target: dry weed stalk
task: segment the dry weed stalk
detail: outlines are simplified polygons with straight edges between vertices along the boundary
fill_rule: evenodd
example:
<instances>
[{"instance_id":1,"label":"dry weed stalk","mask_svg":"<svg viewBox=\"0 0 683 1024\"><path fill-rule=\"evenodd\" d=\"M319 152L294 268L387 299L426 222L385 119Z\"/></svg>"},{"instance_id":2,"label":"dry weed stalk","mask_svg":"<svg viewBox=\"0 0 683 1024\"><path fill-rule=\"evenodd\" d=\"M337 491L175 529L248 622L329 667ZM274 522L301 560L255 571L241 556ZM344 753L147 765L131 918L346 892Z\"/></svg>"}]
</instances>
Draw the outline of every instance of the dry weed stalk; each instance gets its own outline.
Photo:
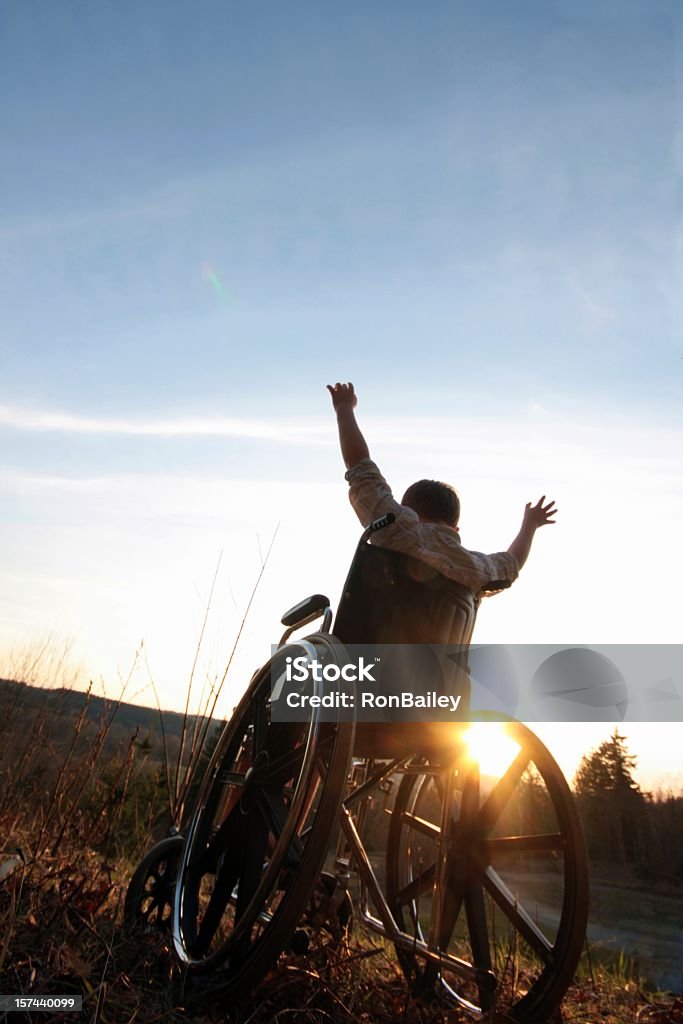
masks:
<instances>
[{"instance_id":1,"label":"dry weed stalk","mask_svg":"<svg viewBox=\"0 0 683 1024\"><path fill-rule=\"evenodd\" d=\"M107 793L98 812L93 815L88 829L83 836L83 843L89 843L92 839L94 833L99 826L102 819L106 814L106 829L98 838L100 843L108 841L115 823L119 820L128 789L136 758L136 745L139 734L139 725L130 739L126 753L110 785Z\"/></svg>"},{"instance_id":2,"label":"dry weed stalk","mask_svg":"<svg viewBox=\"0 0 683 1024\"><path fill-rule=\"evenodd\" d=\"M187 733L187 727L191 694L196 669L208 621L215 588L222 558L222 551L219 556L210 589L200 633L195 650L194 658L186 691L186 698L181 732L181 736L174 778L173 795L171 805L171 813L175 820L175 811L179 803L179 791L181 776L181 767ZM193 730L192 742L194 742L195 730Z\"/></svg>"},{"instance_id":3,"label":"dry weed stalk","mask_svg":"<svg viewBox=\"0 0 683 1024\"><path fill-rule=\"evenodd\" d=\"M138 651L124 685L110 712L106 712L100 726L86 769L82 774L63 820L57 836L52 845L53 856L57 851L67 828L71 823L77 811L82 795L92 776L110 730L123 699L126 690L139 659L139 651Z\"/></svg>"},{"instance_id":4,"label":"dry weed stalk","mask_svg":"<svg viewBox=\"0 0 683 1024\"><path fill-rule=\"evenodd\" d=\"M90 683L86 692L84 704L73 726L71 742L64 758L58 770L57 775L48 800L47 812L44 816L38 836L35 843L34 856L39 857L43 850L43 842L47 829L48 824L52 821L53 816L58 813L61 799L70 791L72 780L63 789L63 783L66 778L66 773L76 746L77 741L83 729L86 715L91 699L92 682Z\"/></svg>"},{"instance_id":5,"label":"dry weed stalk","mask_svg":"<svg viewBox=\"0 0 683 1024\"><path fill-rule=\"evenodd\" d=\"M181 788L181 794L180 811L182 809L201 755L220 694L226 681L254 600L262 580L276 539L280 524L278 523L275 529L266 553L265 558L261 557L261 567L251 592L226 665L220 681L213 694L213 699L208 707L203 710L200 717L201 725L199 739L197 743Z\"/></svg>"},{"instance_id":6,"label":"dry weed stalk","mask_svg":"<svg viewBox=\"0 0 683 1024\"><path fill-rule=\"evenodd\" d=\"M188 796L201 761L217 704L231 667L253 603L266 569L279 529L279 522L275 529L265 556L261 556L260 568L241 619L225 668L219 681L209 687L208 696L204 697L206 682L201 690L199 711L196 715L190 716L190 696L209 617L222 556L219 557L213 578L188 682L181 734L181 741L175 765L171 769L167 738L157 688L147 663L148 676L158 708L164 756L164 769L168 793L170 821L178 828L182 820ZM187 764L183 771L183 756L189 754ZM191 728L189 723L192 716Z\"/></svg>"}]
</instances>

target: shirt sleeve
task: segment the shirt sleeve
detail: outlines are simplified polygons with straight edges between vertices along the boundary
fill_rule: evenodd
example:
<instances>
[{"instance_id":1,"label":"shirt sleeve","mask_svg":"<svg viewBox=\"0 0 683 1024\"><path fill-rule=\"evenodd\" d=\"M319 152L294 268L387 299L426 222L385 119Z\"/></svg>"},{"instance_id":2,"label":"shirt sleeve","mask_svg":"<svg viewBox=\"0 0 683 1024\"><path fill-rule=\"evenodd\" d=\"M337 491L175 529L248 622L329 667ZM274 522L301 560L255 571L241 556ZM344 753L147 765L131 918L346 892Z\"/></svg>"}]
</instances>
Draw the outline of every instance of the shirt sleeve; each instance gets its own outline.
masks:
<instances>
[{"instance_id":1,"label":"shirt sleeve","mask_svg":"<svg viewBox=\"0 0 683 1024\"><path fill-rule=\"evenodd\" d=\"M487 556L494 574L490 581L507 581L511 583L515 581L519 574L519 567L516 557L509 552L506 551L493 554Z\"/></svg>"},{"instance_id":2,"label":"shirt sleeve","mask_svg":"<svg viewBox=\"0 0 683 1024\"><path fill-rule=\"evenodd\" d=\"M389 486L375 463L370 459L362 459L344 475L349 484L349 500L361 523L365 527L376 518L390 512L397 516L402 515L408 510L395 500Z\"/></svg>"}]
</instances>

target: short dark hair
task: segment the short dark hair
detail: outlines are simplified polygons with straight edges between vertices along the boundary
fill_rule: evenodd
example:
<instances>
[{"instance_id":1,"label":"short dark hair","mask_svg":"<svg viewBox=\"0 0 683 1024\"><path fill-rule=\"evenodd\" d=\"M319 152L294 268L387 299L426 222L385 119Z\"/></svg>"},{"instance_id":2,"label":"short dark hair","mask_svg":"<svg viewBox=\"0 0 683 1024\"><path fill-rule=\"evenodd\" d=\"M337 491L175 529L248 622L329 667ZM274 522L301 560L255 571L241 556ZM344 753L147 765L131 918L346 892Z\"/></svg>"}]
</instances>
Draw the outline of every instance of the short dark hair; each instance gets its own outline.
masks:
<instances>
[{"instance_id":1,"label":"short dark hair","mask_svg":"<svg viewBox=\"0 0 683 1024\"><path fill-rule=\"evenodd\" d=\"M402 504L411 508L422 518L436 522L443 522L454 527L458 524L460 512L460 504L458 496L454 489L449 485L439 481L423 479L412 484L406 491L402 500Z\"/></svg>"}]
</instances>

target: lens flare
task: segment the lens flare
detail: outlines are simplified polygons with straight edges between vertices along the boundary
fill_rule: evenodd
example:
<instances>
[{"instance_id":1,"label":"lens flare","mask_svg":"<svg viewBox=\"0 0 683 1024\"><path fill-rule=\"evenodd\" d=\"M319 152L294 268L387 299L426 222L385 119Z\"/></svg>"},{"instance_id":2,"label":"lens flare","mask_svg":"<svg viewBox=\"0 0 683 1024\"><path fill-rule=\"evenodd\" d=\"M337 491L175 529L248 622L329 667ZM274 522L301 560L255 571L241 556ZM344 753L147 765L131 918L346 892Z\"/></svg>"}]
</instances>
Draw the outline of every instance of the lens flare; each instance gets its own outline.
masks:
<instances>
[{"instance_id":1,"label":"lens flare","mask_svg":"<svg viewBox=\"0 0 683 1024\"><path fill-rule=\"evenodd\" d=\"M499 777L504 773L518 753L520 749L519 745L509 736L503 723L497 722L477 722L470 725L464 735L464 739L469 757L479 763L480 774Z\"/></svg>"},{"instance_id":2,"label":"lens flare","mask_svg":"<svg viewBox=\"0 0 683 1024\"><path fill-rule=\"evenodd\" d=\"M217 295L225 299L229 298L228 294L225 289L217 273L211 264L206 261L202 263L201 268L202 276L210 283Z\"/></svg>"}]
</instances>

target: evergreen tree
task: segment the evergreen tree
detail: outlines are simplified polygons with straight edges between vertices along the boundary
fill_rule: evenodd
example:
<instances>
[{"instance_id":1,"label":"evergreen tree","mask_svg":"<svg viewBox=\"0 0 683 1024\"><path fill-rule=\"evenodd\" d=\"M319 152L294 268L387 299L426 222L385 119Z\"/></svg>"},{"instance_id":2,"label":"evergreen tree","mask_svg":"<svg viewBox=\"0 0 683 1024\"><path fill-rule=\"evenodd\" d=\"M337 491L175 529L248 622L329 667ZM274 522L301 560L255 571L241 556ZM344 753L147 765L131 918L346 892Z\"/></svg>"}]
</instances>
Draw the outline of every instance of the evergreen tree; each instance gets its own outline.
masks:
<instances>
[{"instance_id":1,"label":"evergreen tree","mask_svg":"<svg viewBox=\"0 0 683 1024\"><path fill-rule=\"evenodd\" d=\"M589 852L594 859L615 861L619 863L645 863L649 829L646 811L647 795L643 793L633 776L637 763L637 758L629 753L626 746L626 739L616 728L610 738L589 754L583 756L577 770L574 783L584 823Z\"/></svg>"},{"instance_id":2,"label":"evergreen tree","mask_svg":"<svg viewBox=\"0 0 683 1024\"><path fill-rule=\"evenodd\" d=\"M637 765L637 758L627 752L626 739L616 728L610 738L589 754L582 757L575 777L575 788L578 795L598 795L606 793L621 794L628 792L642 796L640 789L632 774Z\"/></svg>"}]
</instances>

